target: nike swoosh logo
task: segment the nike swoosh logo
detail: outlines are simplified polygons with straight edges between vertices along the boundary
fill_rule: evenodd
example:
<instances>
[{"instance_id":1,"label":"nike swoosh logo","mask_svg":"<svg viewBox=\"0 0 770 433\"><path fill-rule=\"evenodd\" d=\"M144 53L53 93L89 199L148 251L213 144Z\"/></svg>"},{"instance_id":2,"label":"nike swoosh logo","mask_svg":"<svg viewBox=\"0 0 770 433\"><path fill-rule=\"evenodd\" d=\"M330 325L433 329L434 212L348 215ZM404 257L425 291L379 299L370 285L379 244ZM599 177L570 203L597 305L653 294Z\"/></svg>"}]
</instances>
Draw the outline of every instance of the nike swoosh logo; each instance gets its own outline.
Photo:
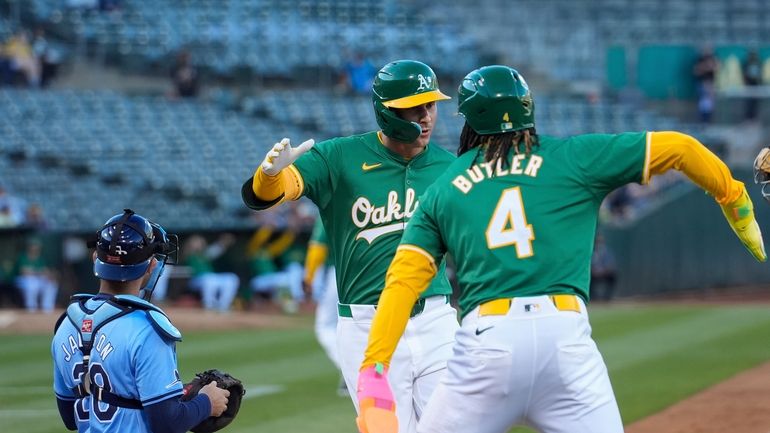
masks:
<instances>
[{"instance_id":1,"label":"nike swoosh logo","mask_svg":"<svg viewBox=\"0 0 770 433\"><path fill-rule=\"evenodd\" d=\"M494 326L490 326L486 328L479 330L481 329L476 329L475 333L477 336L480 335L490 329L494 328Z\"/></svg>"},{"instance_id":2,"label":"nike swoosh logo","mask_svg":"<svg viewBox=\"0 0 770 433\"><path fill-rule=\"evenodd\" d=\"M378 163L370 165L364 162L362 165L362 168L364 171L368 171L376 168L382 165L381 163Z\"/></svg>"}]
</instances>

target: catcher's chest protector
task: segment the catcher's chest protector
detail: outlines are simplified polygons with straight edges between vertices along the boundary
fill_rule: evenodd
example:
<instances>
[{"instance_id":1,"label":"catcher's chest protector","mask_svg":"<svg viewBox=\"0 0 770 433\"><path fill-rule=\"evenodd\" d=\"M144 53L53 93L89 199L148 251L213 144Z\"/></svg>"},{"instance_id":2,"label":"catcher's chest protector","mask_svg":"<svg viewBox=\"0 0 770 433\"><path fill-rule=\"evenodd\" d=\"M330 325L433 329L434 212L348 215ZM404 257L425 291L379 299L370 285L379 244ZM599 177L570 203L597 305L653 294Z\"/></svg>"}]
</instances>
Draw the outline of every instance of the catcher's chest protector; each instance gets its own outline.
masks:
<instances>
[{"instance_id":1,"label":"catcher's chest protector","mask_svg":"<svg viewBox=\"0 0 770 433\"><path fill-rule=\"evenodd\" d=\"M78 331L80 339L79 348L83 355L83 363L85 367L84 377L88 377L88 364L93 343L93 338L101 327L114 320L138 310L144 311L153 327L162 338L181 342L181 334L177 328L173 326L168 318L162 310L150 303L132 295L119 295L108 298L93 311L86 306L87 301L95 296L88 294L78 294L71 297L72 301L65 312L57 322L55 329L57 329L66 317ZM140 408L141 404L135 400L117 398L109 403L125 407ZM93 393L87 379L79 387L73 390L80 397Z\"/></svg>"}]
</instances>

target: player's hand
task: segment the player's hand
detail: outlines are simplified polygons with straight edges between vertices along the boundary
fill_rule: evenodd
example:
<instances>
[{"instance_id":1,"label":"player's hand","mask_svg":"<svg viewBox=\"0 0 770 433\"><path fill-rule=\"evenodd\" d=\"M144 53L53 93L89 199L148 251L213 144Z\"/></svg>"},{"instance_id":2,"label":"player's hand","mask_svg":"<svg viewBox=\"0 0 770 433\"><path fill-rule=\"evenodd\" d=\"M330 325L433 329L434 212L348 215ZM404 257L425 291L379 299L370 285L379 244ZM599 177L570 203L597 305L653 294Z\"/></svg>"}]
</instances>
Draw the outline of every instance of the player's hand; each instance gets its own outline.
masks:
<instances>
[{"instance_id":1,"label":"player's hand","mask_svg":"<svg viewBox=\"0 0 770 433\"><path fill-rule=\"evenodd\" d=\"M721 206L724 215L736 235L752 255L760 262L764 262L767 258L761 232L754 215L753 208L753 204L744 188L742 195L735 202Z\"/></svg>"},{"instance_id":2,"label":"player's hand","mask_svg":"<svg viewBox=\"0 0 770 433\"><path fill-rule=\"evenodd\" d=\"M225 389L218 388L215 380L200 389L199 393L206 394L211 403L211 412L210 416L217 417L219 416L227 409L228 399L230 392Z\"/></svg>"},{"instance_id":3,"label":"player's hand","mask_svg":"<svg viewBox=\"0 0 770 433\"><path fill-rule=\"evenodd\" d=\"M305 300L307 301L311 301L313 297L313 290L312 283L308 281L304 280L303 280L302 284L302 288Z\"/></svg>"},{"instance_id":4,"label":"player's hand","mask_svg":"<svg viewBox=\"0 0 770 433\"><path fill-rule=\"evenodd\" d=\"M366 367L359 372L357 391L357 396L359 404L359 415L356 420L360 433L398 433L398 423L395 413L395 401L387 377L387 367L380 363L374 366Z\"/></svg>"},{"instance_id":5,"label":"player's hand","mask_svg":"<svg viewBox=\"0 0 770 433\"><path fill-rule=\"evenodd\" d=\"M761 189L762 194L767 201L770 202L770 147L764 147L759 153L755 159L754 164L754 179L755 183L759 184Z\"/></svg>"},{"instance_id":6,"label":"player's hand","mask_svg":"<svg viewBox=\"0 0 770 433\"><path fill-rule=\"evenodd\" d=\"M288 138L284 138L279 142L274 144L272 148L267 154L261 165L263 172L270 176L275 176L282 170L292 164L303 154L312 148L315 143L313 139L307 140L295 147L292 147Z\"/></svg>"}]
</instances>

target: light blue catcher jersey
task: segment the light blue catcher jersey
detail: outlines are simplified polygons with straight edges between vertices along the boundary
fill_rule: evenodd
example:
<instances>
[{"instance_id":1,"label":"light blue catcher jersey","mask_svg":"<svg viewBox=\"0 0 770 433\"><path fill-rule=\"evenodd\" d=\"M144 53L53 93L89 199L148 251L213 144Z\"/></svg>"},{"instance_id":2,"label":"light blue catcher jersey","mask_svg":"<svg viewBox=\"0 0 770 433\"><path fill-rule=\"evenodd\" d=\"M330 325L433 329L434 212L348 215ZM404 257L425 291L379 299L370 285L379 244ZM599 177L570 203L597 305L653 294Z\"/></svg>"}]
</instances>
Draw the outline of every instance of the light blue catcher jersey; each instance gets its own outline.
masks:
<instances>
[{"instance_id":1,"label":"light blue catcher jersey","mask_svg":"<svg viewBox=\"0 0 770 433\"><path fill-rule=\"evenodd\" d=\"M174 340L164 339L154 327L145 310L136 310L104 325L93 336L93 346L91 350L91 358L88 368L93 385L125 399L138 400L145 407L172 397L182 395L183 387L177 369L177 361ZM88 410L90 433L125 432L139 433L150 431L142 410L110 405L92 397ZM94 310L106 300L102 299L89 299L85 304L87 308Z\"/></svg>"},{"instance_id":2,"label":"light blue catcher jersey","mask_svg":"<svg viewBox=\"0 0 770 433\"><path fill-rule=\"evenodd\" d=\"M72 323L65 318L61 325L56 332L53 340L51 349L54 362L54 391L58 399L74 402L75 419L77 423L79 433L88 432L88 412L90 405L90 395L80 399L74 390L82 383L84 370L82 353L79 349L81 344L79 332Z\"/></svg>"}]
</instances>

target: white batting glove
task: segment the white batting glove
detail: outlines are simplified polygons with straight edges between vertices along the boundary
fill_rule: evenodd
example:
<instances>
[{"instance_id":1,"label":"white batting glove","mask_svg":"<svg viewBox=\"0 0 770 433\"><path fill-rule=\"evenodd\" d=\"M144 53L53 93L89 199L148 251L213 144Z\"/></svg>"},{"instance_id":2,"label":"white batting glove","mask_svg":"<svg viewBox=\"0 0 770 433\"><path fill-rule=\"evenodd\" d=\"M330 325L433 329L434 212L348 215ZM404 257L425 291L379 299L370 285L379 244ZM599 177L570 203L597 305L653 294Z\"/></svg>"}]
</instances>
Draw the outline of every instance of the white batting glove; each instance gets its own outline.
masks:
<instances>
[{"instance_id":1,"label":"white batting glove","mask_svg":"<svg viewBox=\"0 0 770 433\"><path fill-rule=\"evenodd\" d=\"M276 143L267 154L261 165L264 173L270 176L275 176L282 170L293 163L303 154L312 148L315 143L313 139L307 140L295 147L292 147L288 138L283 138L280 142Z\"/></svg>"}]
</instances>

